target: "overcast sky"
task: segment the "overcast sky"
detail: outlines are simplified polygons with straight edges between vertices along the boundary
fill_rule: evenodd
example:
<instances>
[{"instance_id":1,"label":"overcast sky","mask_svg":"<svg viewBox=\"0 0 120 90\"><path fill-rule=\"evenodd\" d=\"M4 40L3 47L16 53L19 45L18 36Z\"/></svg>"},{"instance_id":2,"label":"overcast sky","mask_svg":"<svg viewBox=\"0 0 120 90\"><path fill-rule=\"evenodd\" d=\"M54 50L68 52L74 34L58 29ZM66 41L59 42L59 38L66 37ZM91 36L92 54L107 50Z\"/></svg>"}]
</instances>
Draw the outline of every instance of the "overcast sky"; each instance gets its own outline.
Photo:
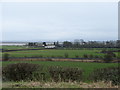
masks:
<instances>
[{"instance_id":1,"label":"overcast sky","mask_svg":"<svg viewBox=\"0 0 120 90\"><path fill-rule=\"evenodd\" d=\"M101 41L104 40L117 40L118 38L118 7L117 2L115 3L112 2L110 3L105 2L101 3L97 3L93 2L89 3L90 2L82 3L83 2L75 3L66 2L60 3L52 3L54 2L48 3L44 3L38 2L40 3L3 3L2 10L2 36L3 41L57 41L72 40L76 39L93 40Z\"/></svg>"}]
</instances>

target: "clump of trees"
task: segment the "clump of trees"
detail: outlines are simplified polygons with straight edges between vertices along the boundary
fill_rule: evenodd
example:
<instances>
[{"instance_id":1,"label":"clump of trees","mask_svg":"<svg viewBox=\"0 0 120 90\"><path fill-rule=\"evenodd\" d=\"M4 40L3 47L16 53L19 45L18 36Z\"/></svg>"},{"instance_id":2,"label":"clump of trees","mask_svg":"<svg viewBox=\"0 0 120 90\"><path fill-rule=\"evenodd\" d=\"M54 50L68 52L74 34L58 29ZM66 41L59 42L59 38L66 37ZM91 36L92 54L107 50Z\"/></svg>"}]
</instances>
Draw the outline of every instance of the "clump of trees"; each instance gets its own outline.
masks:
<instances>
[{"instance_id":1,"label":"clump of trees","mask_svg":"<svg viewBox=\"0 0 120 90\"><path fill-rule=\"evenodd\" d=\"M78 40L80 39L75 39L74 42L66 41L63 42L63 47L70 48L120 48L120 40L114 41L89 41L87 42L82 39Z\"/></svg>"},{"instance_id":2,"label":"clump of trees","mask_svg":"<svg viewBox=\"0 0 120 90\"><path fill-rule=\"evenodd\" d=\"M30 42L29 41L28 46L37 46L37 43L35 42Z\"/></svg>"}]
</instances>

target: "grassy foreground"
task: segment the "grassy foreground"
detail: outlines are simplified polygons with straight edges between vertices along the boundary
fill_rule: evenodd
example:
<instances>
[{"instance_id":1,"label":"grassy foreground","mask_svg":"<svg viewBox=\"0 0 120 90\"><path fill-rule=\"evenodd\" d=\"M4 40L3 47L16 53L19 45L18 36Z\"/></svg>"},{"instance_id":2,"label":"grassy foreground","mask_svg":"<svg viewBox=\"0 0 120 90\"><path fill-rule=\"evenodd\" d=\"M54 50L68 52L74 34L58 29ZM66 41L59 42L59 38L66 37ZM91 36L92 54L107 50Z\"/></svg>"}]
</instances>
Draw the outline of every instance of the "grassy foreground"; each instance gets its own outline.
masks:
<instances>
[{"instance_id":1,"label":"grassy foreground","mask_svg":"<svg viewBox=\"0 0 120 90\"><path fill-rule=\"evenodd\" d=\"M56 66L71 67L76 67L81 68L84 72L83 71L83 76L86 82L88 82L87 77L88 77L91 72L92 74L92 71L96 69L101 68L109 67L118 66L118 63L97 63L83 62L75 62L61 61L4 61L3 63L2 61L2 66L5 66L9 64L18 63L20 62L25 63L30 63L44 65L45 67L52 66Z\"/></svg>"}]
</instances>

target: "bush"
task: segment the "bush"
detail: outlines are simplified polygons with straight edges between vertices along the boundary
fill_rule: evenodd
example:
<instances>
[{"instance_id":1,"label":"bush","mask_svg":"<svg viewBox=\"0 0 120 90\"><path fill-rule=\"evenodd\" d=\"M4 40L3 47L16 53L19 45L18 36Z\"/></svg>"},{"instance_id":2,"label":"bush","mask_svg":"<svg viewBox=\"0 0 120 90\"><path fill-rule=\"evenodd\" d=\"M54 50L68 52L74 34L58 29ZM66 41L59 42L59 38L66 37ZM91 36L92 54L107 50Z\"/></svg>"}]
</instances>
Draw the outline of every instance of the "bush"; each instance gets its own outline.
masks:
<instances>
[{"instance_id":1,"label":"bush","mask_svg":"<svg viewBox=\"0 0 120 90\"><path fill-rule=\"evenodd\" d=\"M41 58L43 58L43 56L41 55L38 56Z\"/></svg>"},{"instance_id":2,"label":"bush","mask_svg":"<svg viewBox=\"0 0 120 90\"><path fill-rule=\"evenodd\" d=\"M86 54L83 55L84 58L88 58L88 55Z\"/></svg>"},{"instance_id":3,"label":"bush","mask_svg":"<svg viewBox=\"0 0 120 90\"><path fill-rule=\"evenodd\" d=\"M90 57L88 58L93 59L93 55L92 54L88 56Z\"/></svg>"},{"instance_id":4,"label":"bush","mask_svg":"<svg viewBox=\"0 0 120 90\"><path fill-rule=\"evenodd\" d=\"M94 70L92 74L90 75L90 79L94 81L104 81L109 82L107 81L112 81L112 84L116 85L120 84L120 75L119 77L120 73L119 70L120 68L118 67L108 67L110 68L106 68L98 69Z\"/></svg>"},{"instance_id":5,"label":"bush","mask_svg":"<svg viewBox=\"0 0 120 90\"><path fill-rule=\"evenodd\" d=\"M59 72L60 73L62 68L61 67L57 67L54 66L50 67L49 66L48 70L53 81L54 80L56 82L58 82L60 78L59 76Z\"/></svg>"},{"instance_id":6,"label":"bush","mask_svg":"<svg viewBox=\"0 0 120 90\"><path fill-rule=\"evenodd\" d=\"M19 63L15 64L10 64L4 67L3 68L3 72L2 70L3 74L3 77L7 79L8 80L18 81L23 80L31 80L32 78L33 72L34 74L35 70L36 72L39 67L40 66L36 64L24 63Z\"/></svg>"},{"instance_id":7,"label":"bush","mask_svg":"<svg viewBox=\"0 0 120 90\"><path fill-rule=\"evenodd\" d=\"M100 57L96 55L96 56L93 57L96 59L100 58Z\"/></svg>"},{"instance_id":8,"label":"bush","mask_svg":"<svg viewBox=\"0 0 120 90\"><path fill-rule=\"evenodd\" d=\"M39 65L37 69L38 70L36 70L32 73L32 77L29 79L36 81L45 81L46 79L46 71L44 70L44 66L43 65Z\"/></svg>"},{"instance_id":9,"label":"bush","mask_svg":"<svg viewBox=\"0 0 120 90\"><path fill-rule=\"evenodd\" d=\"M8 61L9 59L9 55L10 54L6 53L5 54L4 53L2 57L3 61Z\"/></svg>"},{"instance_id":10,"label":"bush","mask_svg":"<svg viewBox=\"0 0 120 90\"><path fill-rule=\"evenodd\" d=\"M54 66L53 68L53 66L49 68L49 72L52 79L53 80L56 82L61 81L67 82L70 81L81 81L82 79L82 73L83 71L82 70L78 68L74 68L62 67L58 67Z\"/></svg>"},{"instance_id":11,"label":"bush","mask_svg":"<svg viewBox=\"0 0 120 90\"><path fill-rule=\"evenodd\" d=\"M68 53L66 53L64 54L65 58L68 58L69 57Z\"/></svg>"},{"instance_id":12,"label":"bush","mask_svg":"<svg viewBox=\"0 0 120 90\"><path fill-rule=\"evenodd\" d=\"M74 56L77 58L79 58L79 56L77 55Z\"/></svg>"},{"instance_id":13,"label":"bush","mask_svg":"<svg viewBox=\"0 0 120 90\"><path fill-rule=\"evenodd\" d=\"M111 54L107 54L105 55L104 56L103 61L106 63L108 63L112 61L113 60L113 56Z\"/></svg>"},{"instance_id":14,"label":"bush","mask_svg":"<svg viewBox=\"0 0 120 90\"><path fill-rule=\"evenodd\" d=\"M108 51L107 54L112 55L110 56L116 57L115 53L111 52L113 51Z\"/></svg>"}]
</instances>

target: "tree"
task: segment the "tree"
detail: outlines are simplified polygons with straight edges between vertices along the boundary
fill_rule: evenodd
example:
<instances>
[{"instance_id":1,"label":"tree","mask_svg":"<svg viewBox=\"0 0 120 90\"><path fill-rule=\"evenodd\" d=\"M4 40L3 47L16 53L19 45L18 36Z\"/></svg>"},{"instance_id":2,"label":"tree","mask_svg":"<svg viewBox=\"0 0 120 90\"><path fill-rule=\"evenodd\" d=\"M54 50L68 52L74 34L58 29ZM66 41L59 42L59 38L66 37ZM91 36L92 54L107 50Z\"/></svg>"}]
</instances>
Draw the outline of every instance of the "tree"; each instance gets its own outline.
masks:
<instances>
[{"instance_id":1,"label":"tree","mask_svg":"<svg viewBox=\"0 0 120 90\"><path fill-rule=\"evenodd\" d=\"M63 47L72 47L72 43L68 41L64 41L63 43Z\"/></svg>"},{"instance_id":2,"label":"tree","mask_svg":"<svg viewBox=\"0 0 120 90\"><path fill-rule=\"evenodd\" d=\"M80 40L79 39L75 39L74 42L74 47L78 48L80 45Z\"/></svg>"},{"instance_id":3,"label":"tree","mask_svg":"<svg viewBox=\"0 0 120 90\"><path fill-rule=\"evenodd\" d=\"M55 42L54 43L55 46L60 47L59 41Z\"/></svg>"},{"instance_id":4,"label":"tree","mask_svg":"<svg viewBox=\"0 0 120 90\"><path fill-rule=\"evenodd\" d=\"M46 46L47 46L45 41L44 43L43 41L43 45Z\"/></svg>"},{"instance_id":5,"label":"tree","mask_svg":"<svg viewBox=\"0 0 120 90\"><path fill-rule=\"evenodd\" d=\"M117 48L120 48L120 40L117 40L116 45Z\"/></svg>"},{"instance_id":6,"label":"tree","mask_svg":"<svg viewBox=\"0 0 120 90\"><path fill-rule=\"evenodd\" d=\"M37 46L37 43L35 42L30 42L29 41L28 46Z\"/></svg>"}]
</instances>

